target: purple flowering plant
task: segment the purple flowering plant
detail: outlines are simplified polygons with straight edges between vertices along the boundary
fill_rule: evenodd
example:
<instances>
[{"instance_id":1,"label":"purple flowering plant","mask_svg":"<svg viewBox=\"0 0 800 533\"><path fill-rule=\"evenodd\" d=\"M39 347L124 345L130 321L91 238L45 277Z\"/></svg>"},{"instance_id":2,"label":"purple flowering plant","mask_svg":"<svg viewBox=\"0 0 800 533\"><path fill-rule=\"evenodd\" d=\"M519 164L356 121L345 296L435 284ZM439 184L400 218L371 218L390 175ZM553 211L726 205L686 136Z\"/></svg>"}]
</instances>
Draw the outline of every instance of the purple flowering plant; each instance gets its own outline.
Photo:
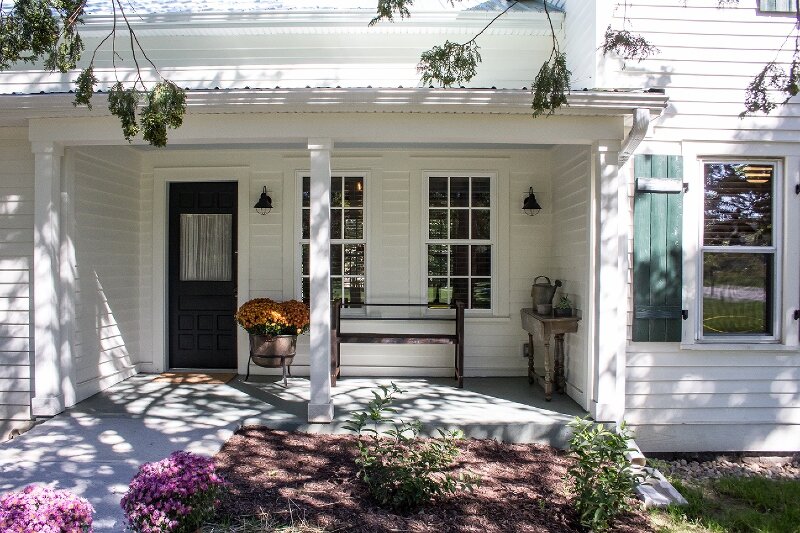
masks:
<instances>
[{"instance_id":1,"label":"purple flowering plant","mask_svg":"<svg viewBox=\"0 0 800 533\"><path fill-rule=\"evenodd\" d=\"M153 533L172 532L176 533L193 532L205 522L212 518L219 503L218 497L226 484L215 472L213 459L183 451L177 451L161 461L143 464L132 480L126 493L121 500L121 505L125 513L129 529L137 533Z\"/></svg>"},{"instance_id":2,"label":"purple flowering plant","mask_svg":"<svg viewBox=\"0 0 800 533\"><path fill-rule=\"evenodd\" d=\"M93 507L88 501L67 490L57 490L47 487L29 485L21 491L8 493L0 496L0 532L29 533L89 533L93 531L92 524Z\"/></svg>"}]
</instances>

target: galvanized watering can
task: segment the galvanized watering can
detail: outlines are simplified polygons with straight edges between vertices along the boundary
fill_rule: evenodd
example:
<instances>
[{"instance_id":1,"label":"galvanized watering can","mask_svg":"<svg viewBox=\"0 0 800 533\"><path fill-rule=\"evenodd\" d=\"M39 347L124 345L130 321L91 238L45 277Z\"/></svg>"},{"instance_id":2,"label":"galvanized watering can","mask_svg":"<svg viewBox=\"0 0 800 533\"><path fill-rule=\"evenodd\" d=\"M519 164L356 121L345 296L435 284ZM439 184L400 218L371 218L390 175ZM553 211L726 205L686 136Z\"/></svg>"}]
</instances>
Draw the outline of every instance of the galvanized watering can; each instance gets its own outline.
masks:
<instances>
[{"instance_id":1,"label":"galvanized watering can","mask_svg":"<svg viewBox=\"0 0 800 533\"><path fill-rule=\"evenodd\" d=\"M562 286L561 280L555 280L554 285L549 278L545 276L537 276L534 280L532 287L531 295L533 300L533 304L535 308L541 305L551 305L557 288ZM538 280L543 278L548 283L537 283Z\"/></svg>"}]
</instances>

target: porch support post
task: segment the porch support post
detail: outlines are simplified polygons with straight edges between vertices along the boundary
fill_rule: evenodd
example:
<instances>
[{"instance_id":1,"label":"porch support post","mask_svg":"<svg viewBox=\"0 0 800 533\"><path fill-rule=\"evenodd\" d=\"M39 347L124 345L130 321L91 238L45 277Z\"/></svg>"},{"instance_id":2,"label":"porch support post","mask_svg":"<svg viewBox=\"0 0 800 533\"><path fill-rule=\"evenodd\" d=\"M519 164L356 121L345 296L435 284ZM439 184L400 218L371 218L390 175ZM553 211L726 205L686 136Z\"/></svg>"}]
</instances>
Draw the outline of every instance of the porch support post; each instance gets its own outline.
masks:
<instances>
[{"instance_id":1,"label":"porch support post","mask_svg":"<svg viewBox=\"0 0 800 533\"><path fill-rule=\"evenodd\" d=\"M310 401L308 407L308 421L314 423L330 423L333 419L333 410L330 375L331 370L330 321L331 317L330 296L330 209L331 169L330 159L333 143L331 139L309 139L308 147L310 152L311 171L310 182L310 291L311 313L310 342Z\"/></svg>"},{"instance_id":2,"label":"porch support post","mask_svg":"<svg viewBox=\"0 0 800 533\"><path fill-rule=\"evenodd\" d=\"M34 374L32 412L33 416L54 416L65 409L64 385L70 374L65 373L61 359L61 329L59 316L61 284L60 259L61 247L60 224L61 198L61 164L63 149L54 143L34 142L32 148L35 158L34 205L34 230L33 268L34 342L33 356Z\"/></svg>"},{"instance_id":3,"label":"porch support post","mask_svg":"<svg viewBox=\"0 0 800 533\"><path fill-rule=\"evenodd\" d=\"M627 190L622 168L618 164L619 141L600 141L593 146L593 236L591 244L593 252L594 272L593 308L591 314L593 332L592 338L593 388L590 410L594 420L620 422L624 414L624 404L627 301L626 285L627 267L627 234L626 217L622 215L627 212Z\"/></svg>"}]
</instances>

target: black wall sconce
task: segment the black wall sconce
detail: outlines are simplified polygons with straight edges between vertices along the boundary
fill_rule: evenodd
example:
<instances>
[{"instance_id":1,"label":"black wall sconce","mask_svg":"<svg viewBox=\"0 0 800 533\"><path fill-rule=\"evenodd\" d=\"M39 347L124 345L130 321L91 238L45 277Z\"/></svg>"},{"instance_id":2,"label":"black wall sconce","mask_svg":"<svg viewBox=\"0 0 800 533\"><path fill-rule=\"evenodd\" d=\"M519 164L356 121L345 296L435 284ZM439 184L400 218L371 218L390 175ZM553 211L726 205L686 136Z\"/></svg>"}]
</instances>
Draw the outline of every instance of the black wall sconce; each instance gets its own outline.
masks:
<instances>
[{"instance_id":1,"label":"black wall sconce","mask_svg":"<svg viewBox=\"0 0 800 533\"><path fill-rule=\"evenodd\" d=\"M267 191L266 186L264 186L258 202L253 206L260 215L265 215L269 213L273 207L271 197L267 195Z\"/></svg>"},{"instance_id":2,"label":"black wall sconce","mask_svg":"<svg viewBox=\"0 0 800 533\"><path fill-rule=\"evenodd\" d=\"M534 216L540 212L542 208L538 202L533 191L531 187L526 198L524 200L522 208L525 214L529 216Z\"/></svg>"}]
</instances>

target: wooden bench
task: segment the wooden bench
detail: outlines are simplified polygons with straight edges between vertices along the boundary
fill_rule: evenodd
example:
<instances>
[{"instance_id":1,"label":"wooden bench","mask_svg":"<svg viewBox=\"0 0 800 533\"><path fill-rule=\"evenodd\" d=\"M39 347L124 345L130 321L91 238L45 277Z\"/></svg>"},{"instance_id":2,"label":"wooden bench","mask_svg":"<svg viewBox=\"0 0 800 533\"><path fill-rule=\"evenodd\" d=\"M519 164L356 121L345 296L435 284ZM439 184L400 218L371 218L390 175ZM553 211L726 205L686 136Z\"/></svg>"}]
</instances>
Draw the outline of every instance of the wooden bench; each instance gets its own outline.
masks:
<instances>
[{"instance_id":1,"label":"wooden bench","mask_svg":"<svg viewBox=\"0 0 800 533\"><path fill-rule=\"evenodd\" d=\"M464 303L459 301L455 305L455 315L450 317L440 316L423 316L416 318L397 318L372 316L368 313L364 316L344 317L344 320L377 320L401 322L454 322L454 333L426 333L404 332L380 333L358 332L341 332L341 323L343 319L341 312L343 305L341 300L335 300L332 307L331 334L331 383L335 386L341 372L340 364L341 344L381 344L404 345L433 344L453 344L455 353L454 359L455 375L459 388L463 388L464 348ZM428 304L394 304L348 304L352 307L368 309L370 307L393 307L428 308Z\"/></svg>"}]
</instances>

